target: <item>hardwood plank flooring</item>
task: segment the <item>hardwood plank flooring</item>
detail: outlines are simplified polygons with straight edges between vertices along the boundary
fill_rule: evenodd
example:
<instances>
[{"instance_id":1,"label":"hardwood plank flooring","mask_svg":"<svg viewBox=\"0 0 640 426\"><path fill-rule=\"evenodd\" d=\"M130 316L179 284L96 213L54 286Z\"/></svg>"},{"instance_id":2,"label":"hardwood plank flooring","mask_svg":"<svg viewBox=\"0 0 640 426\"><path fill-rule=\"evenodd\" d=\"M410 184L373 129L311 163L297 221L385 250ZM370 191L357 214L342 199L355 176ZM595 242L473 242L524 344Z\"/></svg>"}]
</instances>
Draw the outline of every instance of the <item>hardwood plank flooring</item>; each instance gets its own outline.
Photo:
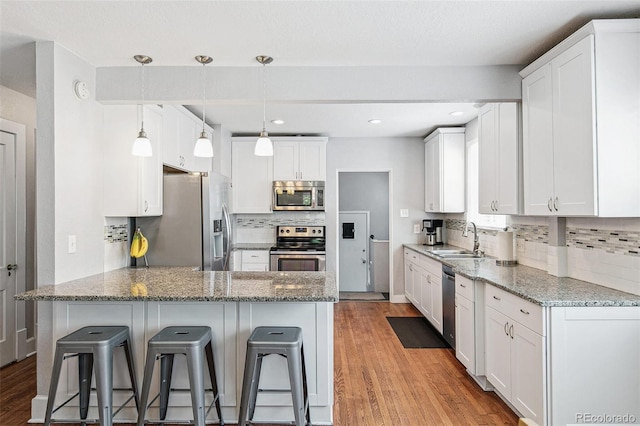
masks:
<instances>
[{"instance_id":1,"label":"hardwood plank flooring","mask_svg":"<svg viewBox=\"0 0 640 426\"><path fill-rule=\"evenodd\" d=\"M383 426L468 425L517 425L517 417L493 392L485 392L469 377L451 349L404 349L386 320L386 316L420 316L419 312L409 304L393 304L386 302L344 302L335 304L334 331L335 344L334 371L335 377L334 426ZM26 426L30 417L30 401L36 394L36 356L0 369L0 426Z\"/></svg>"}]
</instances>

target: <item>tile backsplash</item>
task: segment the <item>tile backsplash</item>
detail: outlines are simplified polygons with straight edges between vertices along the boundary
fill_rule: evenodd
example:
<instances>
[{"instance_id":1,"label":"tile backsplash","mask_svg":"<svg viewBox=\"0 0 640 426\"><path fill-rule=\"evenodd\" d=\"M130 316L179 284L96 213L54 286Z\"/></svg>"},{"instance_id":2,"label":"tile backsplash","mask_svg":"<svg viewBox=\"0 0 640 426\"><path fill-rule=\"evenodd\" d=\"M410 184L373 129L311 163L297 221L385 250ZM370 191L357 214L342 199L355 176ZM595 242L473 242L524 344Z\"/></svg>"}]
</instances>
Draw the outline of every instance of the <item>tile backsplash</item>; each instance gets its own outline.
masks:
<instances>
[{"instance_id":1,"label":"tile backsplash","mask_svg":"<svg viewBox=\"0 0 640 426\"><path fill-rule=\"evenodd\" d=\"M276 226L325 226L325 212L278 212L273 214L239 214L233 215L234 243L274 243Z\"/></svg>"},{"instance_id":2,"label":"tile backsplash","mask_svg":"<svg viewBox=\"0 0 640 426\"><path fill-rule=\"evenodd\" d=\"M568 219L565 232L567 257L567 276L640 295L640 219L632 219L621 221L594 218L596 219ZM520 264L548 271L552 268L551 262L555 261L548 256L556 252L549 247L549 227L541 222L538 217L534 224L514 223L508 227L514 231L516 258ZM471 249L473 245L473 238L471 230L467 238L461 236L466 222L458 219L447 219L446 224L447 243ZM480 249L490 256L495 256L497 251L497 230L479 229ZM518 220L526 221L526 218Z\"/></svg>"}]
</instances>

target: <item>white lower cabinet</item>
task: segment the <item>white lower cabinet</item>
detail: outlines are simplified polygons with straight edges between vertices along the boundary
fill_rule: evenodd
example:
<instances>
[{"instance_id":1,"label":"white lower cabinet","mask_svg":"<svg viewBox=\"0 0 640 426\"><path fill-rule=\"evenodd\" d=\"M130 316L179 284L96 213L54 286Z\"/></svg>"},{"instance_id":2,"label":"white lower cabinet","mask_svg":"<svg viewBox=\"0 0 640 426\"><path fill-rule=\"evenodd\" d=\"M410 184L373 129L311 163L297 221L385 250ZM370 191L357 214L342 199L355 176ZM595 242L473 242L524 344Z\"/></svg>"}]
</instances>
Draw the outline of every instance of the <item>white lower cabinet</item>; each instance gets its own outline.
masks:
<instances>
[{"instance_id":1,"label":"white lower cabinet","mask_svg":"<svg viewBox=\"0 0 640 426\"><path fill-rule=\"evenodd\" d=\"M455 308L456 358L465 366L468 372L484 390L488 390L492 387L487 384L485 374L485 334L484 283L471 280L456 273Z\"/></svg>"},{"instance_id":2,"label":"white lower cabinet","mask_svg":"<svg viewBox=\"0 0 640 426\"><path fill-rule=\"evenodd\" d=\"M443 331L442 280L441 263L431 259L428 256L420 254L410 249L404 248L405 270L405 296L425 317L441 334Z\"/></svg>"},{"instance_id":3,"label":"white lower cabinet","mask_svg":"<svg viewBox=\"0 0 640 426\"><path fill-rule=\"evenodd\" d=\"M488 285L485 293L486 309L485 316L486 346L486 378L501 395L505 398L523 415L542 425L545 421L546 351L546 339L543 334L544 329L543 308L497 288Z\"/></svg>"},{"instance_id":4,"label":"white lower cabinet","mask_svg":"<svg viewBox=\"0 0 640 426\"><path fill-rule=\"evenodd\" d=\"M268 250L241 250L241 266L239 270L244 271L255 271L262 272L269 271L270 267L270 254Z\"/></svg>"}]
</instances>

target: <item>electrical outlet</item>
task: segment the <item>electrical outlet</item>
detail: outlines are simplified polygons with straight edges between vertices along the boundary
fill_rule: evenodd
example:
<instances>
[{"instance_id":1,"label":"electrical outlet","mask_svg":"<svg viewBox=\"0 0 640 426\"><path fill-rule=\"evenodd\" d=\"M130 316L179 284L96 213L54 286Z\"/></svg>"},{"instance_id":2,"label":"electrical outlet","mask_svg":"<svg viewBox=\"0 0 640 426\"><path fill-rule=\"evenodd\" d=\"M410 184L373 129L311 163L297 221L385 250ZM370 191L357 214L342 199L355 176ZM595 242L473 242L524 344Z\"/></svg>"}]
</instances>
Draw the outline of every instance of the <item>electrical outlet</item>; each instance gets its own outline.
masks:
<instances>
[{"instance_id":1,"label":"electrical outlet","mask_svg":"<svg viewBox=\"0 0 640 426\"><path fill-rule=\"evenodd\" d=\"M409 213L408 209L400 209L400 217L407 218L405 217L409 217Z\"/></svg>"},{"instance_id":2,"label":"electrical outlet","mask_svg":"<svg viewBox=\"0 0 640 426\"><path fill-rule=\"evenodd\" d=\"M525 240L523 239L516 238L516 250L519 251L524 251L524 248Z\"/></svg>"},{"instance_id":3,"label":"electrical outlet","mask_svg":"<svg viewBox=\"0 0 640 426\"><path fill-rule=\"evenodd\" d=\"M418 224L414 224L413 226L413 230L414 234L419 234L421 232L420 225Z\"/></svg>"},{"instance_id":4,"label":"electrical outlet","mask_svg":"<svg viewBox=\"0 0 640 426\"><path fill-rule=\"evenodd\" d=\"M68 238L68 253L71 254L76 252L76 235L69 235Z\"/></svg>"}]
</instances>

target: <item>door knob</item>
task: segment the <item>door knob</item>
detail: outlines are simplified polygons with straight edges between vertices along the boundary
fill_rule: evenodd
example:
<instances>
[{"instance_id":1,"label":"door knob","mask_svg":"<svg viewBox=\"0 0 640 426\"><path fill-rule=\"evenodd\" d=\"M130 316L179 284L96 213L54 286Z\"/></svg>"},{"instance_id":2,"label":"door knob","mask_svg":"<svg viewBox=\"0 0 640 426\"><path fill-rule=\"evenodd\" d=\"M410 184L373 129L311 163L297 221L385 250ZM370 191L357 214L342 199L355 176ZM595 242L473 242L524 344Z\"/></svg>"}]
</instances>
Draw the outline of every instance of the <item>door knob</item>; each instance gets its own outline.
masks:
<instances>
[{"instance_id":1,"label":"door knob","mask_svg":"<svg viewBox=\"0 0 640 426\"><path fill-rule=\"evenodd\" d=\"M366 264L366 260L365 259L361 259L363 264Z\"/></svg>"},{"instance_id":2,"label":"door knob","mask_svg":"<svg viewBox=\"0 0 640 426\"><path fill-rule=\"evenodd\" d=\"M11 276L11 270L14 270L18 268L18 265L16 264L8 264L7 267L6 267L9 272L8 271L8 276Z\"/></svg>"}]
</instances>

